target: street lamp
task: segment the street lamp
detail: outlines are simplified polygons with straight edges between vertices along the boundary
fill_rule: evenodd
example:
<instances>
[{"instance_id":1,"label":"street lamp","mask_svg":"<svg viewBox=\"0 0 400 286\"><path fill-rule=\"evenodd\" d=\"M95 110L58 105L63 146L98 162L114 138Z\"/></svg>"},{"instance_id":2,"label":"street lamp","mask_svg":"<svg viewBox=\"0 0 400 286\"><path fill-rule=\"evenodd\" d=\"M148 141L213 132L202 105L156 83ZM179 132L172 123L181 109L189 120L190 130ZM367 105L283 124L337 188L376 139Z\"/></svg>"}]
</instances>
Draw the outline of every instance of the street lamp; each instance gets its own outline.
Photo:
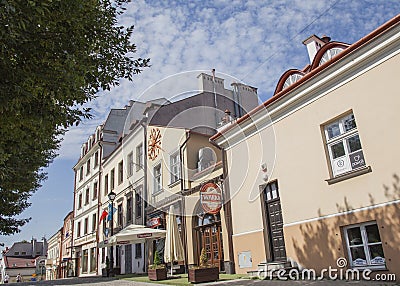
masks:
<instances>
[{"instance_id":1,"label":"street lamp","mask_svg":"<svg viewBox=\"0 0 400 286\"><path fill-rule=\"evenodd\" d=\"M111 228L110 232L111 238L113 235L113 201L115 200L116 196L116 195L112 190L108 195L108 197L111 202L111 207L110 211L111 213L111 217L110 215L111 221L110 228ZM110 271L112 277L114 273L113 270L113 247L111 244L110 255L111 256L110 263Z\"/></svg>"}]
</instances>

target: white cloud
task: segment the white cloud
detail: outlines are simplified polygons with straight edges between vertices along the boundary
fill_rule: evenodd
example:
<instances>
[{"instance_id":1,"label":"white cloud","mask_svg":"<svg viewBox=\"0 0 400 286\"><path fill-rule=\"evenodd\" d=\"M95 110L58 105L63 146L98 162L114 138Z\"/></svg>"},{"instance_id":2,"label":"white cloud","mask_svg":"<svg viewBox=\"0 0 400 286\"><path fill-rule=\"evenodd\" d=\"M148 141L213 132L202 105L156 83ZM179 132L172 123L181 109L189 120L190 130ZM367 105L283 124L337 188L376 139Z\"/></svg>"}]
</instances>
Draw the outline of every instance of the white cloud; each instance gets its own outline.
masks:
<instances>
[{"instance_id":1,"label":"white cloud","mask_svg":"<svg viewBox=\"0 0 400 286\"><path fill-rule=\"evenodd\" d=\"M370 32L386 21L395 16L400 7L400 2L395 0L381 1L324 1L316 0L302 1L298 0L276 1L234 1L228 0L187 2L183 1L151 1L137 0L129 4L127 12L122 17L120 22L127 26L134 24L133 42L137 45L137 56L150 57L152 67L135 77L133 82L122 81L121 85L109 92L100 94L99 98L89 104L93 108L96 115L95 120L71 129L66 135L60 151L61 157L78 159L81 145L94 130L96 125L105 120L110 108L123 108L129 100L137 98L148 87L166 77L183 71L198 70L210 71L213 67L218 71L232 75L257 88L263 100L267 99L272 93L279 78L284 71L290 68L303 68L308 62L306 50L301 41L313 34L327 34L334 40L352 43ZM180 80L181 76L171 85L170 81L160 87L159 97L173 90L172 86L192 81ZM195 79L193 89L198 88Z\"/></svg>"}]
</instances>

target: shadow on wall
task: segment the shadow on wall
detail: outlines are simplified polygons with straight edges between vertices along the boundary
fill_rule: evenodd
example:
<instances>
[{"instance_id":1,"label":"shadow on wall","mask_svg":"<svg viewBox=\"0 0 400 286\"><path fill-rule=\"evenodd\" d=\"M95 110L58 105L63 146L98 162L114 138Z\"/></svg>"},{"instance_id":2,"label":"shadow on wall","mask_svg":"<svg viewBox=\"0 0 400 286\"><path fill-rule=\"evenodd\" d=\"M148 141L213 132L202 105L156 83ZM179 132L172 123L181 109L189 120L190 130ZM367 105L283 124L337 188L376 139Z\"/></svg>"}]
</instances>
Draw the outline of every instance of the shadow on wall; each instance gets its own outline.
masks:
<instances>
[{"instance_id":1,"label":"shadow on wall","mask_svg":"<svg viewBox=\"0 0 400 286\"><path fill-rule=\"evenodd\" d=\"M343 227L354 224L372 221L376 221L378 226L384 254L386 262L387 273L395 273L398 281L400 278L400 270L398 266L400 263L400 225L399 221L400 215L400 203L393 203L386 206L362 211L357 211L353 213L325 219L300 225L291 241L294 252L301 267L315 270L319 272L323 269L327 269L330 266L337 269L337 259L344 257L349 262L349 257ZM388 202L400 199L400 179L397 174L393 174L393 181L389 185L383 184L383 191ZM338 213L349 211L354 209L345 197L342 205L337 204L337 209ZM375 200L373 194L368 193L370 205L375 205ZM321 210L318 210L318 216L322 217Z\"/></svg>"}]
</instances>

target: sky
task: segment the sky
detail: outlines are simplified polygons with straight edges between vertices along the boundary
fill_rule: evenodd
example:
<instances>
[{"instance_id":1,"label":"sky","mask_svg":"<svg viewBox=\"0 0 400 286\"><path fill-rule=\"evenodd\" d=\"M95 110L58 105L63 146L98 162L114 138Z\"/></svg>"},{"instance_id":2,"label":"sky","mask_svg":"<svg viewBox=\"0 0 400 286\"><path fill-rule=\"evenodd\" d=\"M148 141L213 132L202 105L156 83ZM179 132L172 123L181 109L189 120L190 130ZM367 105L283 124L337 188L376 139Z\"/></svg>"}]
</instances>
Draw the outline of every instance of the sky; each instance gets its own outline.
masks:
<instances>
[{"instance_id":1,"label":"sky","mask_svg":"<svg viewBox=\"0 0 400 286\"><path fill-rule=\"evenodd\" d=\"M80 147L95 130L96 126L104 122L111 108L123 108L131 98L142 101L157 97L168 97L176 86L184 90L197 89L195 77L201 72L211 73L211 69L216 69L216 75L222 77L229 75L237 80L258 88L259 100L264 101L271 96L280 77L287 69L294 68L301 69L309 63L307 51L301 42L313 34L318 36L327 35L333 40L351 44L368 34L400 12L400 1L396 0L316 0L248 1L232 0L174 1L170 0L158 1L132 0L119 24L136 26L131 41L137 45L136 57L151 58L151 67L134 77L133 82L121 81L120 85L109 92L101 92L96 100L89 103L87 107L92 107L94 118L72 128L66 133L57 158L47 169L48 178L43 185L31 198L32 205L20 217L33 219L19 233L11 236L0 236L0 242L10 247L14 242L36 238L40 240L43 236L48 239L62 227L64 217L73 209L74 174L72 169L79 157ZM226 89L231 87L225 83Z\"/></svg>"}]
</instances>

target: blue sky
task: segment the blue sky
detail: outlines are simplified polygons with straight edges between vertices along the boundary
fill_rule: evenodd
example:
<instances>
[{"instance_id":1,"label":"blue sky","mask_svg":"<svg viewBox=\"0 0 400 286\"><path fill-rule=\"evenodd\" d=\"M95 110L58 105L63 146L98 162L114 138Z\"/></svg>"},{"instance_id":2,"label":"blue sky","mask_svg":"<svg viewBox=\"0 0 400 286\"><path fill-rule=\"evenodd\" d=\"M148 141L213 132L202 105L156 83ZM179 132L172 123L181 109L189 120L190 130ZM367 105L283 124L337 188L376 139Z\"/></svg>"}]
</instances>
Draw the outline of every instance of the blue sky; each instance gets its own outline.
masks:
<instances>
[{"instance_id":1,"label":"blue sky","mask_svg":"<svg viewBox=\"0 0 400 286\"><path fill-rule=\"evenodd\" d=\"M151 67L135 78L133 82L122 81L120 86L107 93L101 93L99 98L88 104L93 108L95 118L71 129L65 136L58 157L48 169L48 179L31 199L32 205L21 217L32 217L32 221L22 228L21 233L8 237L0 236L0 241L11 247L13 242L34 237L39 239L43 236L50 238L62 225L63 219L73 207L73 175L72 168L79 158L80 146L95 129L100 124L105 120L110 108L123 108L130 99L144 100L142 94L150 86L167 77L176 85L187 85L184 89L197 87L190 87L196 82L178 80L174 75L188 71L193 77L202 70L207 72L214 68L217 72L231 75L247 84L258 88L259 97L264 101L271 96L280 77L288 68L303 68L308 62L307 50L301 42L312 34L329 36L334 40L351 44L377 28L400 12L400 1L396 0L351 1L341 0L330 1L324 0L250 1L228 0L198 1L155 1L133 0L120 22L126 25L135 24L133 41L137 46L137 57L151 57ZM160 88L157 96L163 96L168 87Z\"/></svg>"}]
</instances>

